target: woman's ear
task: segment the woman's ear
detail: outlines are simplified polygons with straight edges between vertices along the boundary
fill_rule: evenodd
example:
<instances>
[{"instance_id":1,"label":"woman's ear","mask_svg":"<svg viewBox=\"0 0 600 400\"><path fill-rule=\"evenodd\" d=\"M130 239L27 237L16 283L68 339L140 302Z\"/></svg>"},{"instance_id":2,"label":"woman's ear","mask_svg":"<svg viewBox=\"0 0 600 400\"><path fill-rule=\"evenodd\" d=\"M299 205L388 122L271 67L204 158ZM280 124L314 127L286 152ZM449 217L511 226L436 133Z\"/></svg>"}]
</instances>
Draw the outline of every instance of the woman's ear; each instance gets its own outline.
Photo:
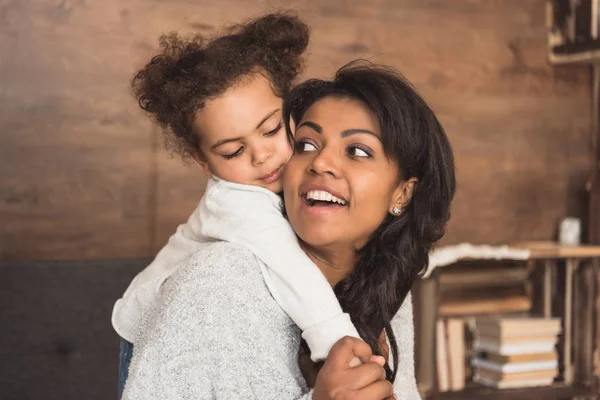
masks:
<instances>
[{"instance_id":1,"label":"woman's ear","mask_svg":"<svg viewBox=\"0 0 600 400\"><path fill-rule=\"evenodd\" d=\"M193 159L201 166L204 173L209 177L213 174L208 163L206 159L199 151L195 151L192 155Z\"/></svg>"},{"instance_id":2,"label":"woman's ear","mask_svg":"<svg viewBox=\"0 0 600 400\"><path fill-rule=\"evenodd\" d=\"M418 179L414 177L410 178L400 182L400 183L394 192L391 203L389 209L390 214L395 216L399 216L408 205L412 199L417 182L418 184Z\"/></svg>"}]
</instances>

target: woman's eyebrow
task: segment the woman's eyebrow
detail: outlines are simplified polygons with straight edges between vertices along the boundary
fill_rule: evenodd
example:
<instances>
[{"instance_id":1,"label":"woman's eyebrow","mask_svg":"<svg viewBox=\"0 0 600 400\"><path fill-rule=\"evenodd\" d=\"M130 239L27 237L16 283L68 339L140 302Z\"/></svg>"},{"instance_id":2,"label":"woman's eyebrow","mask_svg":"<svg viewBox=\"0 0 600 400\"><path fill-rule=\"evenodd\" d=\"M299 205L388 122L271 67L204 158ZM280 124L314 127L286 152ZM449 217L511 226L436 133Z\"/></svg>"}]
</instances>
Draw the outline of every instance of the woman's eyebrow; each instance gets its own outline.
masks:
<instances>
[{"instance_id":1,"label":"woman's eyebrow","mask_svg":"<svg viewBox=\"0 0 600 400\"><path fill-rule=\"evenodd\" d=\"M377 134L372 131L365 129L348 129L341 132L341 137L344 138L352 135L359 134L367 134L375 136L379 138Z\"/></svg>"},{"instance_id":2,"label":"woman's eyebrow","mask_svg":"<svg viewBox=\"0 0 600 400\"><path fill-rule=\"evenodd\" d=\"M366 129L355 128L357 129L349 129L343 130L340 134L342 138L345 138L352 135L359 134L367 134L372 135L378 138L380 137L374 132ZM315 122L309 121L304 121L299 125L297 129L301 128L303 126L307 126L319 134L322 134L323 130L321 126Z\"/></svg>"},{"instance_id":3,"label":"woman's eyebrow","mask_svg":"<svg viewBox=\"0 0 600 400\"><path fill-rule=\"evenodd\" d=\"M296 129L300 129L303 126L307 126L309 127L317 133L320 134L322 134L322 127L316 123L311 121L305 121L301 123Z\"/></svg>"}]
</instances>

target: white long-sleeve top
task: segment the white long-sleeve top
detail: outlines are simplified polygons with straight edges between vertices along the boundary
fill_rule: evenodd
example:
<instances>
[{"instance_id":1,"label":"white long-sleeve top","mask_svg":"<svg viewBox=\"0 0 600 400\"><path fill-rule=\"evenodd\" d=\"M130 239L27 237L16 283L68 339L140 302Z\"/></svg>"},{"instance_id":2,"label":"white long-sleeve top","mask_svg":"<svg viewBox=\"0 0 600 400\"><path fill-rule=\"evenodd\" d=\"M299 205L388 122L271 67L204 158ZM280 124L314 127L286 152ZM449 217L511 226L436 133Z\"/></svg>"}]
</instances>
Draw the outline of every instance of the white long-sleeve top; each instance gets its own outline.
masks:
<instances>
[{"instance_id":1,"label":"white long-sleeve top","mask_svg":"<svg viewBox=\"0 0 600 400\"><path fill-rule=\"evenodd\" d=\"M152 310L144 316L135 344L135 349L123 398L127 400L190 400L213 399L311 400L313 394L307 388L298 363L298 352L301 340L300 330L271 295L262 273L261 261L247 248L226 242L214 242L187 259L163 288ZM409 295L391 322L398 346L398 368L393 390L400 400L420 400L414 374L414 341L412 306Z\"/></svg>"},{"instance_id":2,"label":"white long-sleeve top","mask_svg":"<svg viewBox=\"0 0 600 400\"><path fill-rule=\"evenodd\" d=\"M335 342L345 336L360 337L348 314L343 312L333 291L325 277L299 246L297 238L289 223L282 214L282 200L278 195L259 187L232 183L214 177L209 180L205 194L186 224L180 226L164 248L158 254L154 261L134 279L121 299L116 302L112 318L113 327L120 336L133 343L142 316L153 306L162 285L175 271L178 265L196 252L215 240L224 241L245 247L261 260L260 266L266 284L275 300L302 331L302 335L311 350L311 358L315 361L324 359Z\"/></svg>"}]
</instances>

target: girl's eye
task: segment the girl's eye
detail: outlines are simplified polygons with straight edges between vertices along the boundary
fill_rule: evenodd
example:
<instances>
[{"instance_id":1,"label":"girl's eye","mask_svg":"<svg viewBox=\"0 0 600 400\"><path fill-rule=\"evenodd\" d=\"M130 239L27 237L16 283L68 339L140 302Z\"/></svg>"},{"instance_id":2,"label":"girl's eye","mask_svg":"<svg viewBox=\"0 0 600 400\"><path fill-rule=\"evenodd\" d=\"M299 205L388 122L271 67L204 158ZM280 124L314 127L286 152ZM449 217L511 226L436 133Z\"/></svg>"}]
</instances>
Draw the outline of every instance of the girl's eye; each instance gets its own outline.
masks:
<instances>
[{"instance_id":1,"label":"girl's eye","mask_svg":"<svg viewBox=\"0 0 600 400\"><path fill-rule=\"evenodd\" d=\"M316 150L316 148L312 143L305 141L301 141L296 143L296 150L300 153L310 152Z\"/></svg>"},{"instance_id":2,"label":"girl's eye","mask_svg":"<svg viewBox=\"0 0 600 400\"><path fill-rule=\"evenodd\" d=\"M265 133L264 135L265 137L269 137L274 135L278 133L281 129L283 126L282 122L279 122L275 129Z\"/></svg>"},{"instance_id":3,"label":"girl's eye","mask_svg":"<svg viewBox=\"0 0 600 400\"><path fill-rule=\"evenodd\" d=\"M351 146L349 149L349 155L350 155L354 157L372 157L372 155L370 151L361 147L357 146Z\"/></svg>"},{"instance_id":4,"label":"girl's eye","mask_svg":"<svg viewBox=\"0 0 600 400\"><path fill-rule=\"evenodd\" d=\"M240 147L238 150L233 153L224 155L222 155L223 158L228 160L234 158L238 156L242 153L243 149L243 147Z\"/></svg>"}]
</instances>

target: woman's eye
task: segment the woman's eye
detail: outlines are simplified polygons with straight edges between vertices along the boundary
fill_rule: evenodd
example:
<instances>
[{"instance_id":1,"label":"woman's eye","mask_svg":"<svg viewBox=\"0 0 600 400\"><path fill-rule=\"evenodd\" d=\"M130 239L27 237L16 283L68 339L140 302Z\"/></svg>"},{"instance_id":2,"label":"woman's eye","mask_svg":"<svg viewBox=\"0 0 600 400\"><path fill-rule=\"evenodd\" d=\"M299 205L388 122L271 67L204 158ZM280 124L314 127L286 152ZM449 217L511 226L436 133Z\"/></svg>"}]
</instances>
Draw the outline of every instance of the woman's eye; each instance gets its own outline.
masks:
<instances>
[{"instance_id":1,"label":"woman's eye","mask_svg":"<svg viewBox=\"0 0 600 400\"><path fill-rule=\"evenodd\" d=\"M357 146L353 146L349 148L349 153L351 156L358 157L372 157L372 154L367 150Z\"/></svg>"},{"instance_id":2,"label":"woman's eye","mask_svg":"<svg viewBox=\"0 0 600 400\"><path fill-rule=\"evenodd\" d=\"M230 159L234 158L238 156L242 153L243 149L243 147L240 147L238 150L233 153L229 154L222 155L222 157L229 160Z\"/></svg>"},{"instance_id":3,"label":"woman's eye","mask_svg":"<svg viewBox=\"0 0 600 400\"><path fill-rule=\"evenodd\" d=\"M268 137L276 134L280 131L283 126L282 122L280 122L275 129L274 129L270 131L265 133L264 136Z\"/></svg>"},{"instance_id":4,"label":"woman's eye","mask_svg":"<svg viewBox=\"0 0 600 400\"><path fill-rule=\"evenodd\" d=\"M316 150L316 147L312 144L309 142L303 141L296 143L296 151L303 153L312 151Z\"/></svg>"}]
</instances>

